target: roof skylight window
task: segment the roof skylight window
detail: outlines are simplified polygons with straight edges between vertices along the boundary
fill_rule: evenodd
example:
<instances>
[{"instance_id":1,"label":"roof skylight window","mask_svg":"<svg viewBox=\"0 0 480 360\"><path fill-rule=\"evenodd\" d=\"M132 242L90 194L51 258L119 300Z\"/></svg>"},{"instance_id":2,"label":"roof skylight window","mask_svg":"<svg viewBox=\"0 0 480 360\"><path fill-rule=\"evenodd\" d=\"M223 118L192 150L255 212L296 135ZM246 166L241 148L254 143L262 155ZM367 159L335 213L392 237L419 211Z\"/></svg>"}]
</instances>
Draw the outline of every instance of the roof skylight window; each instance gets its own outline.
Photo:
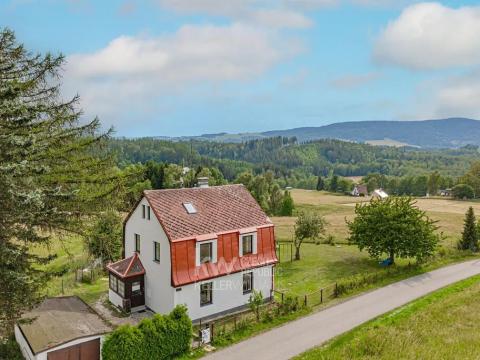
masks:
<instances>
[{"instance_id":1,"label":"roof skylight window","mask_svg":"<svg viewBox=\"0 0 480 360\"><path fill-rule=\"evenodd\" d=\"M193 204L191 203L183 203L183 205L186 210L188 214L193 214L197 213L197 211Z\"/></svg>"}]
</instances>

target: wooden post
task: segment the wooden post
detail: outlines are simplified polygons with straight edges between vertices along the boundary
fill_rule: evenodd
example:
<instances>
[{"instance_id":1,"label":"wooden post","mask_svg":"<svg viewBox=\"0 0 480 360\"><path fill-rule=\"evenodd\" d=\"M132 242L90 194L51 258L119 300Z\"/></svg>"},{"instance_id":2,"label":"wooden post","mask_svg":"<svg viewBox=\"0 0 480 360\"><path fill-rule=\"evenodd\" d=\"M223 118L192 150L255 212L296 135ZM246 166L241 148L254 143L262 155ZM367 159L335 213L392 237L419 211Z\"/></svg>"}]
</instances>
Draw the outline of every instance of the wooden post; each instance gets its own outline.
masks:
<instances>
[{"instance_id":1,"label":"wooden post","mask_svg":"<svg viewBox=\"0 0 480 360\"><path fill-rule=\"evenodd\" d=\"M62 296L64 293L64 282L63 277L62 275L61 282L61 286Z\"/></svg>"},{"instance_id":2,"label":"wooden post","mask_svg":"<svg viewBox=\"0 0 480 360\"><path fill-rule=\"evenodd\" d=\"M291 243L290 246L291 259L291 263L293 260L293 243Z\"/></svg>"},{"instance_id":3,"label":"wooden post","mask_svg":"<svg viewBox=\"0 0 480 360\"><path fill-rule=\"evenodd\" d=\"M282 305L284 302L284 294L285 293L281 292L281 297Z\"/></svg>"},{"instance_id":4,"label":"wooden post","mask_svg":"<svg viewBox=\"0 0 480 360\"><path fill-rule=\"evenodd\" d=\"M307 304L307 296L305 293L304 300L304 305L306 308Z\"/></svg>"},{"instance_id":5,"label":"wooden post","mask_svg":"<svg viewBox=\"0 0 480 360\"><path fill-rule=\"evenodd\" d=\"M335 286L334 294L336 298L337 296L338 298L338 285L336 281Z\"/></svg>"},{"instance_id":6,"label":"wooden post","mask_svg":"<svg viewBox=\"0 0 480 360\"><path fill-rule=\"evenodd\" d=\"M320 302L323 303L323 289L321 289L320 292Z\"/></svg>"},{"instance_id":7,"label":"wooden post","mask_svg":"<svg viewBox=\"0 0 480 360\"><path fill-rule=\"evenodd\" d=\"M213 342L214 336L214 323L212 322L210 326L210 342Z\"/></svg>"}]
</instances>

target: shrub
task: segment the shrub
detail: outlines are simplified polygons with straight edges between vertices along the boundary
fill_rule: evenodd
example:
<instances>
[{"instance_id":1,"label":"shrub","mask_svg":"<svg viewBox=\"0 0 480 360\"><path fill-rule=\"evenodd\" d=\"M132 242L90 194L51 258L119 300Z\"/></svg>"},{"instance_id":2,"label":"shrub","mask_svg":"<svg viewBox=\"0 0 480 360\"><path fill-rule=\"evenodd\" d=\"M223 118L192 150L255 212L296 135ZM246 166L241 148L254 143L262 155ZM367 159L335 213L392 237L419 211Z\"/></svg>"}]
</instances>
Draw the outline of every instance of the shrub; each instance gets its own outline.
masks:
<instances>
[{"instance_id":1,"label":"shrub","mask_svg":"<svg viewBox=\"0 0 480 360\"><path fill-rule=\"evenodd\" d=\"M20 350L19 346L13 337L12 337L3 342L0 339L0 360L23 360L24 358Z\"/></svg>"},{"instance_id":2,"label":"shrub","mask_svg":"<svg viewBox=\"0 0 480 360\"><path fill-rule=\"evenodd\" d=\"M455 198L460 199L470 199L474 198L475 194L474 195L474 190L470 185L464 184L459 184L452 188L453 195Z\"/></svg>"},{"instance_id":3,"label":"shrub","mask_svg":"<svg viewBox=\"0 0 480 360\"><path fill-rule=\"evenodd\" d=\"M253 290L253 291L248 300L249 308L255 313L257 322L260 321L260 308L264 301L262 292L260 291Z\"/></svg>"},{"instance_id":4,"label":"shrub","mask_svg":"<svg viewBox=\"0 0 480 360\"><path fill-rule=\"evenodd\" d=\"M137 327L127 325L120 327L107 336L102 349L102 356L104 360L112 360L116 359L127 360L148 360L153 359L157 360L170 359L187 352L190 348L192 335L192 324L187 314L187 310L185 306L178 306L168 315L155 314L152 318L142 320Z\"/></svg>"}]
</instances>

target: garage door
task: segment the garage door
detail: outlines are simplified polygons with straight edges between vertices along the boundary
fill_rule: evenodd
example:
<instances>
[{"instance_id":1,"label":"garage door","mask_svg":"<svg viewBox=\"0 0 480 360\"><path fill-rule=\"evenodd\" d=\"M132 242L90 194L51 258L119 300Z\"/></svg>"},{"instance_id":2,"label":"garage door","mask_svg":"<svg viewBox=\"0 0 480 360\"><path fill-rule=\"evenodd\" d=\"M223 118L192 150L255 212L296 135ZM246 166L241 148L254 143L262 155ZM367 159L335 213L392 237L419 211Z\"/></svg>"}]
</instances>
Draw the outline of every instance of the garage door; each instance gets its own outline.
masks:
<instances>
[{"instance_id":1,"label":"garage door","mask_svg":"<svg viewBox=\"0 0 480 360\"><path fill-rule=\"evenodd\" d=\"M96 339L91 341L90 341L47 353L47 359L50 360L100 360L100 339Z\"/></svg>"}]
</instances>

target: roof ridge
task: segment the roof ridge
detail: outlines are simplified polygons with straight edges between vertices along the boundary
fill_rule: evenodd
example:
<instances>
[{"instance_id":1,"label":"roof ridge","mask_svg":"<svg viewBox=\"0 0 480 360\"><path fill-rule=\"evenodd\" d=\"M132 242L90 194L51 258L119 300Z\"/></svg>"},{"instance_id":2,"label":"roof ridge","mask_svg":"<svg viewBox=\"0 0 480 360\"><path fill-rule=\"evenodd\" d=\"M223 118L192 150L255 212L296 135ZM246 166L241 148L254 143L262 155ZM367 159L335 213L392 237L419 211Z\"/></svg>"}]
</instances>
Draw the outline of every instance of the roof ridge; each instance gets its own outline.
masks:
<instances>
[{"instance_id":1,"label":"roof ridge","mask_svg":"<svg viewBox=\"0 0 480 360\"><path fill-rule=\"evenodd\" d=\"M237 186L246 187L242 184L225 184L223 185L216 185L205 187L190 187L178 188L158 189L152 189L144 190L144 193L167 192L172 191L199 190L204 190L220 188L225 187L239 187Z\"/></svg>"}]
</instances>

